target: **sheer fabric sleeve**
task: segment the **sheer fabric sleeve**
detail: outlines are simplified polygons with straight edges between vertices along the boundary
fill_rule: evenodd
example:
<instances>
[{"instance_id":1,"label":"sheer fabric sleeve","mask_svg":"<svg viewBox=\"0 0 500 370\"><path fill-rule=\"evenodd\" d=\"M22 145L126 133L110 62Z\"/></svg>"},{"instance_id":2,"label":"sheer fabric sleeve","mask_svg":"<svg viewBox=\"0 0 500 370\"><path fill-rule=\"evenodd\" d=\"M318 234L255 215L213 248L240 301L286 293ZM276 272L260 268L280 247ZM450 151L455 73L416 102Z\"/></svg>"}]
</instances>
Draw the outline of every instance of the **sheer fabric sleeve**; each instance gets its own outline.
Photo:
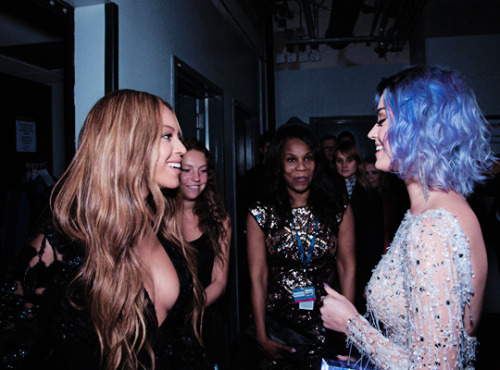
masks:
<instances>
[{"instance_id":1,"label":"sheer fabric sleeve","mask_svg":"<svg viewBox=\"0 0 500 370\"><path fill-rule=\"evenodd\" d=\"M401 324L393 329L400 332L385 336L364 318L359 316L350 321L348 325L348 335L351 341L379 367L383 369L461 369L469 366L474 358L475 340L467 335L464 328L463 321L465 306L470 304L470 297L473 292L472 283L473 275L469 247L466 237L457 221L450 214L449 217L424 217L419 227L413 229L408 237L407 245L403 245L403 255L402 272L406 309L407 315L392 318ZM393 341L387 338L398 338Z\"/></svg>"},{"instance_id":2,"label":"sheer fabric sleeve","mask_svg":"<svg viewBox=\"0 0 500 370\"><path fill-rule=\"evenodd\" d=\"M0 357L2 368L11 369L22 369L40 366L39 360L50 356L51 347L49 318L57 311L56 307L60 298L61 269L57 266L60 262L57 254L47 242L46 236L38 249L28 245L23 248L6 274L0 289L1 300L0 313Z\"/></svg>"}]
</instances>

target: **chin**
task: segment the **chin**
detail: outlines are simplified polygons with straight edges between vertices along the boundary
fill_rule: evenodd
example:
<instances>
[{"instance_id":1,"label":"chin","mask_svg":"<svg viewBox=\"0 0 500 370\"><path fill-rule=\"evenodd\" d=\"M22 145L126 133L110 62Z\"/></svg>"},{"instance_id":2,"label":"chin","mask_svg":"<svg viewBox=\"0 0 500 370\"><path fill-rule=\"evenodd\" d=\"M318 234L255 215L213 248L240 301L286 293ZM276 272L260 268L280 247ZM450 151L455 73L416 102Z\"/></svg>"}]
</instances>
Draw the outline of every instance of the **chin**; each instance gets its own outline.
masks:
<instances>
[{"instance_id":1,"label":"chin","mask_svg":"<svg viewBox=\"0 0 500 370\"><path fill-rule=\"evenodd\" d=\"M171 189L175 189L179 187L179 183L171 182L172 183L167 183L160 185L162 188Z\"/></svg>"}]
</instances>

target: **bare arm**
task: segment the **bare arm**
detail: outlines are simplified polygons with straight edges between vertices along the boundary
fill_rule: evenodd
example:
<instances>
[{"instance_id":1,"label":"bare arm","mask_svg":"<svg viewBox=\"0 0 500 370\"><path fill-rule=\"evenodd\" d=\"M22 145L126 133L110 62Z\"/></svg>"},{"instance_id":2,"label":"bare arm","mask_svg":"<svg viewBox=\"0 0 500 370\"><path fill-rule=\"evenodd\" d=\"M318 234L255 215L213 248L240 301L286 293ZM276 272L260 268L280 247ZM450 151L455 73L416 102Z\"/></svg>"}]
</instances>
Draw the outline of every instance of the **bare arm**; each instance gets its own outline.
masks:
<instances>
[{"instance_id":1,"label":"bare arm","mask_svg":"<svg viewBox=\"0 0 500 370\"><path fill-rule=\"evenodd\" d=\"M355 275L356 269L355 246L354 220L351 206L349 205L346 210L339 226L337 258L337 267L339 276L341 293L350 301L354 303L355 291Z\"/></svg>"},{"instance_id":2,"label":"bare arm","mask_svg":"<svg viewBox=\"0 0 500 370\"><path fill-rule=\"evenodd\" d=\"M206 300L206 306L212 305L225 291L227 283L229 260L229 255L231 235L231 228L229 218L224 223L226 234L224 240L221 240L221 247L223 256L223 260L215 259L212 271L211 280L211 284L205 288Z\"/></svg>"},{"instance_id":3,"label":"bare arm","mask_svg":"<svg viewBox=\"0 0 500 370\"><path fill-rule=\"evenodd\" d=\"M265 243L265 238L264 234L253 217L248 214L247 221L247 249L251 287L251 299L256 331L257 340L261 345L265 344L268 340L265 327L265 307L267 291L267 287L268 269L266 260Z\"/></svg>"},{"instance_id":4,"label":"bare arm","mask_svg":"<svg viewBox=\"0 0 500 370\"><path fill-rule=\"evenodd\" d=\"M282 358L280 351L296 352L295 350L269 338L266 332L265 321L265 309L267 293L268 269L266 257L265 242L265 235L258 225L250 213L247 217L247 249L251 287L251 297L252 307L256 332L256 340L266 355L272 358Z\"/></svg>"},{"instance_id":5,"label":"bare arm","mask_svg":"<svg viewBox=\"0 0 500 370\"><path fill-rule=\"evenodd\" d=\"M405 340L392 341L386 337L363 317L357 314L354 306L338 293L330 291L321 310L325 327L345 333L380 369L404 368L409 369L429 368L436 366L444 368L455 368L471 360L472 346L464 336L465 330L463 326L464 312L472 292L473 271L471 267L469 247L465 236L455 222L450 222L448 217L433 218L428 217L418 227L414 227L406 237L407 243L402 251L408 254L403 260L401 268L408 286L406 287L408 316L392 318L408 323L396 328L405 330L398 334Z\"/></svg>"}]
</instances>

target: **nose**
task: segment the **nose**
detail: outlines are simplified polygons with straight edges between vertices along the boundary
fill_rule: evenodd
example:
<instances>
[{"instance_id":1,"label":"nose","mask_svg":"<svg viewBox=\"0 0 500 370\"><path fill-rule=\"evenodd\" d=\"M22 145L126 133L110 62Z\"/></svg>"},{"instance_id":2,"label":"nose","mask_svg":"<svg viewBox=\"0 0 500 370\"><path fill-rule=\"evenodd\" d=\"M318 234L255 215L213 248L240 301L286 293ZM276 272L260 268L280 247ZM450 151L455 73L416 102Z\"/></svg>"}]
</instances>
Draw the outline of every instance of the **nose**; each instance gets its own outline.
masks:
<instances>
[{"instance_id":1,"label":"nose","mask_svg":"<svg viewBox=\"0 0 500 370\"><path fill-rule=\"evenodd\" d=\"M297 170L302 171L306 169L304 161L300 160L299 160L297 164Z\"/></svg>"},{"instance_id":2,"label":"nose","mask_svg":"<svg viewBox=\"0 0 500 370\"><path fill-rule=\"evenodd\" d=\"M181 155L185 154L187 150L182 142L179 138L176 138L176 141L175 150Z\"/></svg>"},{"instance_id":3,"label":"nose","mask_svg":"<svg viewBox=\"0 0 500 370\"><path fill-rule=\"evenodd\" d=\"M192 180L196 182L199 182L200 181L200 177L198 171L193 171L192 174Z\"/></svg>"},{"instance_id":4,"label":"nose","mask_svg":"<svg viewBox=\"0 0 500 370\"><path fill-rule=\"evenodd\" d=\"M376 124L374 124L374 125L367 135L369 139L376 140L379 128L380 127Z\"/></svg>"}]
</instances>

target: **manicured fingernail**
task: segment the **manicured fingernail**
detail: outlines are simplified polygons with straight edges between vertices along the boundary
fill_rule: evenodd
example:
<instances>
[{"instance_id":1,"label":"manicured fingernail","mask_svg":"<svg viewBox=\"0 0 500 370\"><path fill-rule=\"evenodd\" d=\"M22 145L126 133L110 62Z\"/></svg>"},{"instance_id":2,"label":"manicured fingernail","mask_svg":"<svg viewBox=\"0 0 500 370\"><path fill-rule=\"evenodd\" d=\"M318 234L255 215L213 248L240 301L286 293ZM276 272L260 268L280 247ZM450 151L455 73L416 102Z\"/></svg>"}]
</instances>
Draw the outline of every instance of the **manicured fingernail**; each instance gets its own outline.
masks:
<instances>
[{"instance_id":1,"label":"manicured fingernail","mask_svg":"<svg viewBox=\"0 0 500 370\"><path fill-rule=\"evenodd\" d=\"M292 353L296 353L296 349L294 348L292 348Z\"/></svg>"},{"instance_id":2,"label":"manicured fingernail","mask_svg":"<svg viewBox=\"0 0 500 370\"><path fill-rule=\"evenodd\" d=\"M332 288L328 285L330 284L325 283L323 283L324 286L331 289Z\"/></svg>"}]
</instances>

